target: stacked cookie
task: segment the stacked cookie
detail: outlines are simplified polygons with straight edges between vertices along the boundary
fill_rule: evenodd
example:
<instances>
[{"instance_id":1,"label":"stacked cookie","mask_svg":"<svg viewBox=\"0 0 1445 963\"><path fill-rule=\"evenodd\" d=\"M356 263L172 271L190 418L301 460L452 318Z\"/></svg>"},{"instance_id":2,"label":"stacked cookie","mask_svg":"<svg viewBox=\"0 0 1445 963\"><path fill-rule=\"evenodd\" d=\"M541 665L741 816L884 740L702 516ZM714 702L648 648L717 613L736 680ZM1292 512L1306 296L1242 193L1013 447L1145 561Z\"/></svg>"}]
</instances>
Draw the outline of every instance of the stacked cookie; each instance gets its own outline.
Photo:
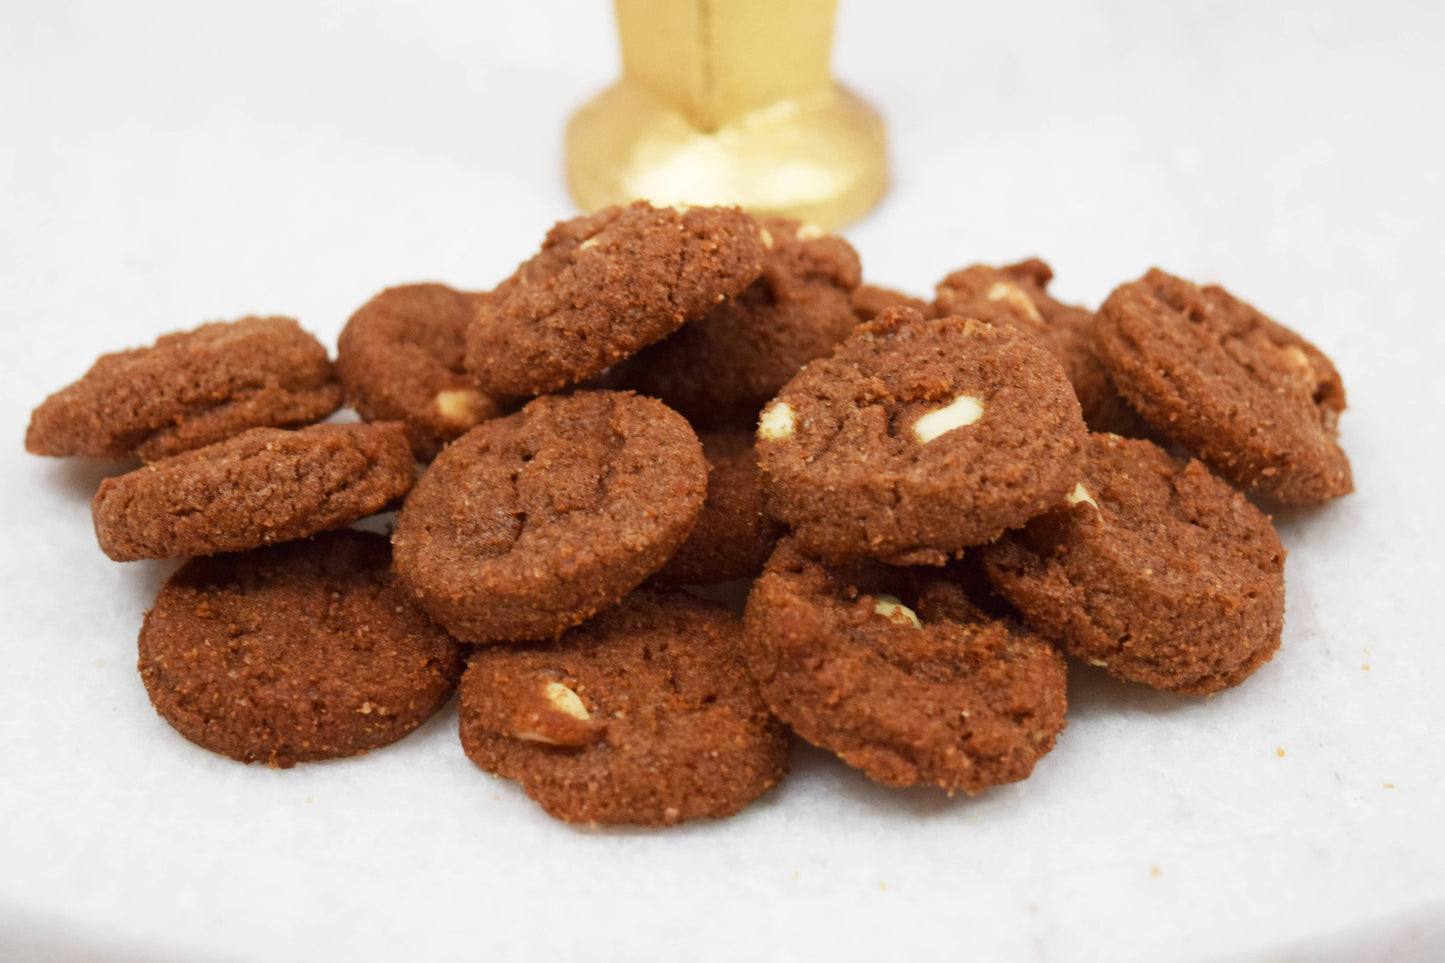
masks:
<instances>
[{"instance_id":1,"label":"stacked cookie","mask_svg":"<svg viewBox=\"0 0 1445 963\"><path fill-rule=\"evenodd\" d=\"M383 290L346 324L334 372L321 345L281 318L211 325L99 361L88 375L37 408L26 443L35 453L147 458L149 465L103 483L93 508L100 545L113 558L193 557L166 586L141 631L141 673L156 709L190 740L236 758L276 765L355 754L400 738L435 711L459 682L462 749L483 769L515 779L551 814L573 822L662 824L738 811L784 777L789 729L888 785L928 784L969 793L1026 777L1065 726L1066 652L1125 679L1190 694L1236 685L1276 650L1283 620L1283 550L1268 520L1240 491L1284 502L1319 502L1351 490L1334 423L1345 401L1336 371L1314 347L1225 293L1154 272L1115 291L1097 316L1049 297L1043 262L951 273L931 303L861 284L859 259L847 242L804 224L721 208L655 208L640 201L554 226L537 255L491 291L466 293L431 283ZM679 588L753 579L742 618ZM400 505L391 542L344 526ZM365 423L302 425L327 415L345 396Z\"/></svg>"}]
</instances>

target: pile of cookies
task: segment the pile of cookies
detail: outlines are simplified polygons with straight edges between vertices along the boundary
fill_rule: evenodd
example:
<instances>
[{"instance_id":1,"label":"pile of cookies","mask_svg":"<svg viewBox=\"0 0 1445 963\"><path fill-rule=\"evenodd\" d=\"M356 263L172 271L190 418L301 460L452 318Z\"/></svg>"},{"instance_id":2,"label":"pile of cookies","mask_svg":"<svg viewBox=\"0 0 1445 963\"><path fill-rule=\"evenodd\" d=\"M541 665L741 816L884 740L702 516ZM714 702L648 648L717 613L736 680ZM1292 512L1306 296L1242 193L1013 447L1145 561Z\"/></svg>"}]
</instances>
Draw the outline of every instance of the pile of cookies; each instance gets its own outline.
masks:
<instances>
[{"instance_id":1,"label":"pile of cookies","mask_svg":"<svg viewBox=\"0 0 1445 963\"><path fill-rule=\"evenodd\" d=\"M1065 727L1067 654L1125 680L1200 695L1240 683L1277 650L1282 630L1284 551L1270 521L1244 493L1273 504L1321 503L1353 487L1335 425L1346 399L1337 371L1315 347L1217 287L1200 287L1156 270L1115 290L1097 314L1053 300L1044 262L961 269L942 280L931 303L862 283L858 254L843 240L808 225L720 208L655 208L642 201L555 225L538 254L491 291L464 293L435 283L388 288L356 312L340 336L337 360L288 318L249 318L162 337L153 347L111 354L35 410L25 443L32 453L146 461L102 484L92 506L99 545L113 559L189 557L163 589L140 630L140 673L156 710L190 741L240 760L280 765L352 755L401 739L459 691L461 748L484 770L514 779L551 814L569 822L659 824L738 811L784 777L791 732L890 786L925 784L967 793L1027 777ZM695 588L752 579L741 619ZM367 516L399 509L391 539L346 527ZM363 421L318 424L345 401Z\"/></svg>"}]
</instances>

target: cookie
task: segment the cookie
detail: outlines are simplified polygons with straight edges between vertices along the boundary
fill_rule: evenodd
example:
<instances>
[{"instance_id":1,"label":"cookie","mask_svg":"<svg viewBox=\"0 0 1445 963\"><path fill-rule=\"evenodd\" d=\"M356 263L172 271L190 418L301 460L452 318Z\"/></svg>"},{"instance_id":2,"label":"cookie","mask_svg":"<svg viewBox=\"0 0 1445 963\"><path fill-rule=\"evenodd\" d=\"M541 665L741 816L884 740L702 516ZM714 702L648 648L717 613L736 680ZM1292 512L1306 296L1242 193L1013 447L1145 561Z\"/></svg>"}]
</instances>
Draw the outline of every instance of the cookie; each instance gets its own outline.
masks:
<instances>
[{"instance_id":1,"label":"cookie","mask_svg":"<svg viewBox=\"0 0 1445 963\"><path fill-rule=\"evenodd\" d=\"M411 284L387 289L373 298L352 316L339 336L336 370L350 402L367 421L402 421L418 460L430 461L444 445L478 423L502 413L502 403L482 392L464 366L466 329L473 320L479 295L458 291L441 284Z\"/></svg>"},{"instance_id":2,"label":"cookie","mask_svg":"<svg viewBox=\"0 0 1445 963\"><path fill-rule=\"evenodd\" d=\"M895 290L869 284L862 284L853 291L851 297L854 314L859 322L871 321L886 310L895 307L907 307L918 311L925 317L936 317L937 313L932 303Z\"/></svg>"},{"instance_id":3,"label":"cookie","mask_svg":"<svg viewBox=\"0 0 1445 963\"><path fill-rule=\"evenodd\" d=\"M287 768L298 762L349 757L397 741L425 721L446 703L463 669L462 647L414 606L389 573L390 551L385 537L343 530L250 552L190 560L169 581L146 616L139 638L139 672L158 714L191 742L237 760Z\"/></svg>"},{"instance_id":4,"label":"cookie","mask_svg":"<svg viewBox=\"0 0 1445 963\"><path fill-rule=\"evenodd\" d=\"M478 305L476 317L468 332L466 361L486 392L500 396L531 396L584 380L706 313L753 282L761 272L764 249L761 229L754 218L733 207L656 208L639 201L557 224L548 234L540 252Z\"/></svg>"},{"instance_id":5,"label":"cookie","mask_svg":"<svg viewBox=\"0 0 1445 963\"><path fill-rule=\"evenodd\" d=\"M1038 258L998 268L978 264L952 273L937 285L935 302L938 313L977 318L992 323L1009 324L1034 337L1058 359L1079 398L1085 422L1090 429L1138 437L1148 433L1148 426L1138 414L1118 395L1095 351L1093 340L1094 314L1082 308L1063 304L1049 295L1046 288L1053 275L1051 268Z\"/></svg>"},{"instance_id":6,"label":"cookie","mask_svg":"<svg viewBox=\"0 0 1445 963\"><path fill-rule=\"evenodd\" d=\"M786 733L764 705L738 657L741 619L682 593L642 592L548 644L477 649L470 660L459 690L460 737L467 756L485 770L517 781L553 817L576 823L663 825L738 812L785 776L788 745Z\"/></svg>"},{"instance_id":7,"label":"cookie","mask_svg":"<svg viewBox=\"0 0 1445 963\"><path fill-rule=\"evenodd\" d=\"M986 542L1058 503L1080 478L1086 434L1075 395L1057 361L1037 343L1013 329L955 317L928 319L908 308L894 308L861 327L831 356L808 364L761 414L757 448L770 514L792 526L802 550L831 562L870 555L903 564L941 564L965 546Z\"/></svg>"},{"instance_id":8,"label":"cookie","mask_svg":"<svg viewBox=\"0 0 1445 963\"><path fill-rule=\"evenodd\" d=\"M596 391L537 398L515 414L481 424L448 446L420 479L400 513L393 536L396 570L430 614L461 640L479 643L553 637L616 602L665 563L687 537L703 505L708 480L701 446L684 418L658 401L626 393Z\"/></svg>"},{"instance_id":9,"label":"cookie","mask_svg":"<svg viewBox=\"0 0 1445 963\"><path fill-rule=\"evenodd\" d=\"M1176 460L1151 442L1094 434L1084 477L1062 506L980 550L989 578L1037 631L1062 643L1070 653L1118 677L1185 694L1204 694L1238 684L1274 653L1280 642L1284 608L1284 550L1268 518L1199 462Z\"/></svg>"},{"instance_id":10,"label":"cookie","mask_svg":"<svg viewBox=\"0 0 1445 963\"><path fill-rule=\"evenodd\" d=\"M699 436L709 469L706 500L690 535L664 567L651 578L654 585L706 585L754 576L761 572L782 530L765 512L761 483L751 433L725 432Z\"/></svg>"},{"instance_id":11,"label":"cookie","mask_svg":"<svg viewBox=\"0 0 1445 963\"><path fill-rule=\"evenodd\" d=\"M113 560L198 556L245 549L289 540L340 527L377 512L411 488L415 467L403 427L397 423L318 424L294 432L260 427L211 446L178 455L102 482L91 508L100 548Z\"/></svg>"},{"instance_id":12,"label":"cookie","mask_svg":"<svg viewBox=\"0 0 1445 963\"><path fill-rule=\"evenodd\" d=\"M289 427L323 419L342 403L342 387L335 382L326 349L289 318L255 318L205 324L192 331L163 335L153 346L103 355L80 380L52 395L33 412L26 436L26 450L39 455L76 456L118 460L137 455L149 462L214 443L255 427Z\"/></svg>"},{"instance_id":13,"label":"cookie","mask_svg":"<svg viewBox=\"0 0 1445 963\"><path fill-rule=\"evenodd\" d=\"M931 785L968 793L1027 777L1064 728L1066 669L1062 655L1044 640L999 620L957 621L937 614L970 615L974 613L935 602L935 610L913 609L906 595L915 574L870 561L830 568L800 553L794 542L785 538L750 594L745 614L744 657L769 707L802 738L829 750L876 781L891 786Z\"/></svg>"},{"instance_id":14,"label":"cookie","mask_svg":"<svg viewBox=\"0 0 1445 963\"><path fill-rule=\"evenodd\" d=\"M762 221L768 249L763 259L762 275L742 292L712 309L707 315L635 355L621 366L623 383L641 393L656 397L686 416L697 427L754 425L759 410L807 362L827 355L857 324L849 293L859 285L861 268L857 254L846 240L795 220L771 218Z\"/></svg>"},{"instance_id":15,"label":"cookie","mask_svg":"<svg viewBox=\"0 0 1445 963\"><path fill-rule=\"evenodd\" d=\"M1180 443L1237 486L1255 490L1282 503L1307 504L1322 502L1354 491L1349 461L1338 443L1337 417L1346 407L1345 389L1332 362L1313 345L1217 286L1201 287L1153 268L1142 279L1118 287L1101 307L1096 332L1098 352L1120 392L1156 429Z\"/></svg>"}]
</instances>

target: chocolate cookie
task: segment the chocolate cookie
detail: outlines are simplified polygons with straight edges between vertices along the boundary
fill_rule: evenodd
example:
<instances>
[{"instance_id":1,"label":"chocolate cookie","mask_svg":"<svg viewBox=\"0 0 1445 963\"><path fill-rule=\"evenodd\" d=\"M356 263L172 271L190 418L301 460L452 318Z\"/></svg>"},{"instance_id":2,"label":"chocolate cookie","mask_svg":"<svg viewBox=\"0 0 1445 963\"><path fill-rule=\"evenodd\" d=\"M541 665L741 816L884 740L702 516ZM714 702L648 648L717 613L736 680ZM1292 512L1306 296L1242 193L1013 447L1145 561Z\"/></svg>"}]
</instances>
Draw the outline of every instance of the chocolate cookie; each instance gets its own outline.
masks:
<instances>
[{"instance_id":1,"label":"chocolate cookie","mask_svg":"<svg viewBox=\"0 0 1445 963\"><path fill-rule=\"evenodd\" d=\"M1152 268L1141 280L1118 287L1101 308L1096 332L1099 354L1120 392L1155 428L1185 446L1235 485L1260 491L1283 503L1318 503L1353 491L1350 463L1338 444L1337 418L1347 405L1341 378L1328 358L1310 343L1217 286L1200 287Z\"/></svg>"},{"instance_id":2,"label":"chocolate cookie","mask_svg":"<svg viewBox=\"0 0 1445 963\"><path fill-rule=\"evenodd\" d=\"M934 602L935 610L914 609L895 593L907 592L914 574L869 561L831 568L801 554L792 540L784 539L747 599L744 657L769 707L801 737L833 752L880 783L893 786L929 784L969 793L1027 777L1064 727L1066 671L1062 654L1038 637L997 620L963 621L937 617L938 613L972 616L973 611Z\"/></svg>"},{"instance_id":3,"label":"chocolate cookie","mask_svg":"<svg viewBox=\"0 0 1445 963\"><path fill-rule=\"evenodd\" d=\"M736 579L753 577L761 571L781 533L778 525L766 515L752 434L738 432L702 434L700 440L709 469L706 500L695 525L685 542L651 581L657 585L706 585Z\"/></svg>"},{"instance_id":4,"label":"chocolate cookie","mask_svg":"<svg viewBox=\"0 0 1445 963\"><path fill-rule=\"evenodd\" d=\"M466 754L482 769L514 780L552 816L572 823L665 825L702 817L720 817L736 813L785 776L788 745L785 731L766 709L737 654L742 622L735 616L681 593L640 592L548 645L479 648L471 658L460 688L460 735Z\"/></svg>"},{"instance_id":5,"label":"chocolate cookie","mask_svg":"<svg viewBox=\"0 0 1445 963\"><path fill-rule=\"evenodd\" d=\"M502 413L501 403L481 392L464 365L466 328L472 323L479 295L458 291L441 284L413 284L386 289L353 314L339 336L336 369L350 402L367 421L403 421L417 458L429 461L450 441L478 423Z\"/></svg>"},{"instance_id":6,"label":"chocolate cookie","mask_svg":"<svg viewBox=\"0 0 1445 963\"><path fill-rule=\"evenodd\" d=\"M1047 293L1047 285L1054 275L1050 267L1038 258L999 268L977 265L951 273L935 288L938 314L952 314L1011 325L1039 340L1060 362L1079 399L1086 424L1092 431L1104 431L1138 437L1148 433L1148 425L1118 394L1096 354L1093 341L1094 315L1085 309L1060 303Z\"/></svg>"},{"instance_id":7,"label":"chocolate cookie","mask_svg":"<svg viewBox=\"0 0 1445 963\"><path fill-rule=\"evenodd\" d=\"M171 578L146 616L139 638L139 671L156 711L187 739L207 749L247 763L258 760L283 769L300 762L351 756L394 742L420 725L447 701L464 667L461 647L414 606L389 574L390 549L383 536L344 530L245 553L190 560Z\"/></svg>"},{"instance_id":8,"label":"chocolate cookie","mask_svg":"<svg viewBox=\"0 0 1445 963\"><path fill-rule=\"evenodd\" d=\"M941 564L964 546L986 542L1059 502L1080 478L1086 434L1077 400L1057 361L1037 343L1012 329L963 318L924 319L917 311L894 308L861 327L830 357L808 364L761 414L757 447L770 513L793 526L802 550L831 562L869 555L904 564Z\"/></svg>"},{"instance_id":9,"label":"chocolate cookie","mask_svg":"<svg viewBox=\"0 0 1445 963\"><path fill-rule=\"evenodd\" d=\"M980 550L989 576L1001 593L1045 636L1061 641L1071 653L1122 678L1185 694L1209 693L1239 683L1271 656L1280 643L1284 606L1284 550L1268 518L1197 461L1178 461L1150 442L1094 434L1084 475L1064 505Z\"/></svg>"},{"instance_id":10,"label":"chocolate cookie","mask_svg":"<svg viewBox=\"0 0 1445 963\"><path fill-rule=\"evenodd\" d=\"M740 293L666 339L639 352L620 367L624 385L658 398L701 427L754 424L759 410L807 362L827 355L857 324L849 293L860 284L860 266L857 254L845 240L794 220L772 218L762 221L768 248L760 277Z\"/></svg>"},{"instance_id":11,"label":"chocolate cookie","mask_svg":"<svg viewBox=\"0 0 1445 963\"><path fill-rule=\"evenodd\" d=\"M502 396L534 395L582 381L693 320L747 287L761 272L764 249L761 229L754 218L733 207L656 208L639 201L557 224L548 234L541 251L481 302L468 335L467 363L487 392Z\"/></svg>"},{"instance_id":12,"label":"chocolate cookie","mask_svg":"<svg viewBox=\"0 0 1445 963\"><path fill-rule=\"evenodd\" d=\"M933 304L916 297L894 290L869 284L862 284L853 291L851 297L854 313L859 322L871 321L885 310L896 307L907 307L916 310L926 318L936 317L937 313Z\"/></svg>"},{"instance_id":13,"label":"chocolate cookie","mask_svg":"<svg viewBox=\"0 0 1445 963\"><path fill-rule=\"evenodd\" d=\"M324 418L341 404L342 393L324 347L291 319L272 317L205 324L192 331L164 335L153 346L103 355L80 380L52 395L33 412L26 436L26 450L42 455L123 459L134 454L150 462L219 441L254 427L302 425Z\"/></svg>"},{"instance_id":14,"label":"chocolate cookie","mask_svg":"<svg viewBox=\"0 0 1445 963\"><path fill-rule=\"evenodd\" d=\"M410 488L414 477L414 464L403 426L397 423L369 424L318 424L294 432L260 427L211 446L178 455L103 482L91 508L100 548L114 561L206 555L287 541L342 526L379 511Z\"/></svg>"},{"instance_id":15,"label":"chocolate cookie","mask_svg":"<svg viewBox=\"0 0 1445 963\"><path fill-rule=\"evenodd\" d=\"M518 413L481 424L446 448L422 477L400 513L393 538L396 570L427 610L456 636L468 642L487 642L553 637L616 602L666 562L690 532L704 501L707 481L702 447L684 419L658 401L626 393L582 392L537 398Z\"/></svg>"}]
</instances>

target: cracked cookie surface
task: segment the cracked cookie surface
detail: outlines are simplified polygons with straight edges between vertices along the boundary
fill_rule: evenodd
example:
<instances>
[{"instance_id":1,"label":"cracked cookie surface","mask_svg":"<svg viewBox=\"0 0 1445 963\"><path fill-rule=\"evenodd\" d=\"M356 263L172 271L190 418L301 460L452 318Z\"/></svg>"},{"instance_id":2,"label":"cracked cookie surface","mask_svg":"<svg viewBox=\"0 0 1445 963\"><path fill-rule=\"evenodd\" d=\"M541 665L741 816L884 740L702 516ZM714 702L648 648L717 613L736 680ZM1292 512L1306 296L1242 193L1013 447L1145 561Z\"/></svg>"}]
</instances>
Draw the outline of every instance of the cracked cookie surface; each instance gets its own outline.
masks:
<instances>
[{"instance_id":1,"label":"cracked cookie surface","mask_svg":"<svg viewBox=\"0 0 1445 963\"><path fill-rule=\"evenodd\" d=\"M786 732L765 706L739 655L741 619L686 594L643 591L548 644L479 648L470 660L459 691L460 738L467 755L483 769L517 781L549 814L569 822L658 825L735 813L784 778L788 747Z\"/></svg>"},{"instance_id":2,"label":"cracked cookie surface","mask_svg":"<svg viewBox=\"0 0 1445 963\"><path fill-rule=\"evenodd\" d=\"M82 378L46 399L33 413L26 435L26 450L39 455L78 456L117 460L136 455L149 462L218 442L255 427L290 427L324 419L341 404L342 395L325 348L289 318L254 318L204 324L194 330L163 335L153 346L102 355Z\"/></svg>"},{"instance_id":3,"label":"cracked cookie surface","mask_svg":"<svg viewBox=\"0 0 1445 963\"><path fill-rule=\"evenodd\" d=\"M809 363L763 411L756 436L769 513L792 526L801 548L830 562L868 556L908 564L940 564L968 545L983 543L1056 504L1080 477L1086 433L1077 400L1057 361L1041 346L1012 329L955 317L928 320L910 309L894 307L860 328L828 358Z\"/></svg>"},{"instance_id":4,"label":"cracked cookie surface","mask_svg":"<svg viewBox=\"0 0 1445 963\"><path fill-rule=\"evenodd\" d=\"M919 573L868 561L830 567L800 553L794 543L784 539L748 598L743 653L768 705L803 738L833 752L880 783L893 786L926 784L969 793L1027 777L1064 728L1066 668L1061 654L1038 636L1002 620L987 619L974 607L949 600L918 603Z\"/></svg>"},{"instance_id":5,"label":"cracked cookie surface","mask_svg":"<svg viewBox=\"0 0 1445 963\"><path fill-rule=\"evenodd\" d=\"M1176 460L1151 442L1102 434L1092 436L1083 479L1063 505L979 551L992 584L1044 636L1060 641L1070 653L1118 677L1185 694L1204 694L1237 684L1270 658L1280 643L1285 601L1283 576L1285 552L1268 518L1200 462Z\"/></svg>"},{"instance_id":6,"label":"cracked cookie surface","mask_svg":"<svg viewBox=\"0 0 1445 963\"><path fill-rule=\"evenodd\" d=\"M281 542L340 527L377 512L409 490L414 477L414 460L400 423L360 424L319 424L295 431L259 428L205 448L187 452L103 481L91 507L95 528L102 551L116 561L207 555Z\"/></svg>"},{"instance_id":7,"label":"cracked cookie surface","mask_svg":"<svg viewBox=\"0 0 1445 963\"><path fill-rule=\"evenodd\" d=\"M139 638L139 672L156 711L191 742L238 760L285 768L298 762L346 757L392 743L416 728L447 701L463 669L462 647L415 607L389 572L390 550L384 536L343 530L283 545L189 561L169 580L147 614Z\"/></svg>"},{"instance_id":8,"label":"cracked cookie surface","mask_svg":"<svg viewBox=\"0 0 1445 963\"><path fill-rule=\"evenodd\" d=\"M657 208L639 201L556 224L546 237L541 251L478 303L476 316L468 331L467 363L485 391L501 396L532 396L585 380L703 315L753 282L762 270L764 246L758 221L738 209L721 207Z\"/></svg>"},{"instance_id":9,"label":"cracked cookie surface","mask_svg":"<svg viewBox=\"0 0 1445 963\"><path fill-rule=\"evenodd\" d=\"M1346 406L1345 388L1332 362L1312 344L1217 286L1199 286L1156 269L1114 290L1100 310L1096 333L1098 351L1120 393L1159 431L1181 444L1236 486L1254 489L1284 504L1319 503L1354 491L1349 460L1338 444L1338 417Z\"/></svg>"},{"instance_id":10,"label":"cracked cookie surface","mask_svg":"<svg viewBox=\"0 0 1445 963\"><path fill-rule=\"evenodd\" d=\"M393 537L398 572L432 616L465 642L488 642L552 637L613 604L665 563L690 532L705 499L707 473L701 445L683 417L656 400L618 392L590 391L535 399L516 414L481 424L448 446L419 481L401 511Z\"/></svg>"}]
</instances>

